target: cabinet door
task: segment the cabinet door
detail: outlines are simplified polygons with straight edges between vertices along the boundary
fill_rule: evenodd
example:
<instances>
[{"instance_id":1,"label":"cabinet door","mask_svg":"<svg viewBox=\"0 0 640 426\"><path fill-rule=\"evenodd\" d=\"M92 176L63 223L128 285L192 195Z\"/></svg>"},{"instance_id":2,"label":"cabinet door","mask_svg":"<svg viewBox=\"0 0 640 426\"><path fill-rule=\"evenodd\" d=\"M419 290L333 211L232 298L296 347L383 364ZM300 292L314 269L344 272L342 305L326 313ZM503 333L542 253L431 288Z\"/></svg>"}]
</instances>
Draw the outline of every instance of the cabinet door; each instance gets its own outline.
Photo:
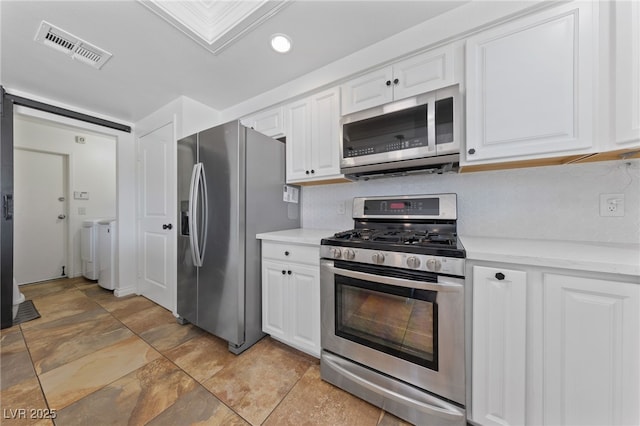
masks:
<instances>
[{"instance_id":1,"label":"cabinet door","mask_svg":"<svg viewBox=\"0 0 640 426\"><path fill-rule=\"evenodd\" d=\"M291 341L294 346L316 357L320 357L320 300L319 269L310 267L295 265L290 268L293 273L290 280L290 296L289 301L291 313L290 323L291 329Z\"/></svg>"},{"instance_id":2,"label":"cabinet door","mask_svg":"<svg viewBox=\"0 0 640 426\"><path fill-rule=\"evenodd\" d=\"M544 424L588 425L605 425L640 424L640 391L640 354L638 349L640 342L640 285L602 280L544 273Z\"/></svg>"},{"instance_id":3,"label":"cabinet door","mask_svg":"<svg viewBox=\"0 0 640 426\"><path fill-rule=\"evenodd\" d=\"M322 177L335 176L340 174L340 160L339 119L340 115L339 108L339 92L337 88L320 93L311 97L311 161L312 167L311 171L312 177Z\"/></svg>"},{"instance_id":4,"label":"cabinet door","mask_svg":"<svg viewBox=\"0 0 640 426\"><path fill-rule=\"evenodd\" d=\"M311 117L309 100L306 99L292 103L285 107L286 115L286 132L287 136L286 151L286 176L287 182L294 181L307 178L310 173L310 157L311 135L310 117Z\"/></svg>"},{"instance_id":5,"label":"cabinet door","mask_svg":"<svg viewBox=\"0 0 640 426\"><path fill-rule=\"evenodd\" d=\"M445 87L456 83L454 64L454 48L452 45L444 48L434 50L405 60L393 65L393 99L397 100L413 96ZM397 78L398 82L394 83Z\"/></svg>"},{"instance_id":6,"label":"cabinet door","mask_svg":"<svg viewBox=\"0 0 640 426\"><path fill-rule=\"evenodd\" d=\"M484 425L507 425L524 424L525 420L526 296L526 273L522 271L473 266L473 310L472 379L472 417L475 422Z\"/></svg>"},{"instance_id":7,"label":"cabinet door","mask_svg":"<svg viewBox=\"0 0 640 426\"><path fill-rule=\"evenodd\" d=\"M252 123L250 127L270 137L277 138L285 136L284 119L284 112L282 107L279 107L256 114L248 119Z\"/></svg>"},{"instance_id":8,"label":"cabinet door","mask_svg":"<svg viewBox=\"0 0 640 426\"><path fill-rule=\"evenodd\" d=\"M342 98L341 112L343 115L378 106L393 100L392 82L393 78L391 67L387 67L354 79L346 83L341 86Z\"/></svg>"},{"instance_id":9,"label":"cabinet door","mask_svg":"<svg viewBox=\"0 0 640 426\"><path fill-rule=\"evenodd\" d=\"M466 53L467 77L467 152L464 158L467 163L497 159L513 160L554 156L572 153L587 153L592 145L593 105L594 57L597 45L595 38L597 33L592 16L592 9L598 5L594 2L575 2L520 19L481 33L468 39Z\"/></svg>"},{"instance_id":10,"label":"cabinet door","mask_svg":"<svg viewBox=\"0 0 640 426\"><path fill-rule=\"evenodd\" d=\"M640 3L635 1L618 1L611 4L615 7L615 130L615 140L621 149L629 146L640 144Z\"/></svg>"},{"instance_id":11,"label":"cabinet door","mask_svg":"<svg viewBox=\"0 0 640 426\"><path fill-rule=\"evenodd\" d=\"M264 332L269 334L274 337L284 340L287 336L286 329L288 320L284 310L288 308L284 303L287 292L286 287L287 275L282 272L287 270L287 266L281 263L268 261L263 259L262 264L262 328Z\"/></svg>"}]
</instances>

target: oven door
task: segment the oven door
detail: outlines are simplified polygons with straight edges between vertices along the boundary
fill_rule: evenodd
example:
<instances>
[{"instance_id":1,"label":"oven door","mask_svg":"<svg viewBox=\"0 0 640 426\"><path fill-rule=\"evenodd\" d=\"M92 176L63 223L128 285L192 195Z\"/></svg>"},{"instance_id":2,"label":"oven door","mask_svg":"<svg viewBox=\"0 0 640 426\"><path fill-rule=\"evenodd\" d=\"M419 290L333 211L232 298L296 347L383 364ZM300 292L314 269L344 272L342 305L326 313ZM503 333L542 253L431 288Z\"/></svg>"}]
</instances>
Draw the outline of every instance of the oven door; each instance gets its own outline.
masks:
<instances>
[{"instance_id":1,"label":"oven door","mask_svg":"<svg viewBox=\"0 0 640 426\"><path fill-rule=\"evenodd\" d=\"M323 349L458 403L465 405L464 322L464 279L438 275L431 273L321 259L321 313L322 327L321 344Z\"/></svg>"}]
</instances>

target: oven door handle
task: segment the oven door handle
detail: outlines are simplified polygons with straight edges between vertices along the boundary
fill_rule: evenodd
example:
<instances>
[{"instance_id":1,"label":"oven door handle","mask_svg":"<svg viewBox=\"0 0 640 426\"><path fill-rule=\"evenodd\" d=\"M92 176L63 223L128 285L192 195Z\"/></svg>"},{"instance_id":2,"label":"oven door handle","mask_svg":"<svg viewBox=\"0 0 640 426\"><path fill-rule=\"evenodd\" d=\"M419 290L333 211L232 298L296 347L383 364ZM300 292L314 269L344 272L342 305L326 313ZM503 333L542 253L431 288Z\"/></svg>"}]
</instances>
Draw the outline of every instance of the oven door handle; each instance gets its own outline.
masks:
<instances>
[{"instance_id":1,"label":"oven door handle","mask_svg":"<svg viewBox=\"0 0 640 426\"><path fill-rule=\"evenodd\" d=\"M454 423L464 421L466 415L459 408L445 401L438 399L425 393L423 396L428 401L421 401L398 393L370 381L342 366L341 359L334 355L323 351L322 357L322 361L337 372L357 384L375 393L403 405L409 404L424 414L447 420Z\"/></svg>"},{"instance_id":2,"label":"oven door handle","mask_svg":"<svg viewBox=\"0 0 640 426\"><path fill-rule=\"evenodd\" d=\"M338 268L334 266L333 262L329 262L322 265L327 268L331 273L372 282L408 288L427 290L442 292L459 292L463 290L464 280L445 276L438 276L438 282L436 283L412 280L381 275L377 275L356 271Z\"/></svg>"}]
</instances>

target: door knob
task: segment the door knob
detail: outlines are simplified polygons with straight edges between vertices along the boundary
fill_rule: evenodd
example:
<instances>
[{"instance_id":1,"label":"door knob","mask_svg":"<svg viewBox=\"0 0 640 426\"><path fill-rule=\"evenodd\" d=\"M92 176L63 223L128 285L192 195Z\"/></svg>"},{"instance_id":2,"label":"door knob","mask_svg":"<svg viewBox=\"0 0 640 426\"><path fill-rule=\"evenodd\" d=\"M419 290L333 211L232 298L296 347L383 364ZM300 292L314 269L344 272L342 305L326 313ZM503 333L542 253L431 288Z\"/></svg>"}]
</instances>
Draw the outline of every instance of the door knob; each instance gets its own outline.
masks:
<instances>
[{"instance_id":1,"label":"door knob","mask_svg":"<svg viewBox=\"0 0 640 426\"><path fill-rule=\"evenodd\" d=\"M61 220L66 218L66 215L62 214L60 214L56 217L59 219L61 219Z\"/></svg>"},{"instance_id":2,"label":"door knob","mask_svg":"<svg viewBox=\"0 0 640 426\"><path fill-rule=\"evenodd\" d=\"M171 230L172 228L172 224L163 224L162 227L165 230Z\"/></svg>"}]
</instances>

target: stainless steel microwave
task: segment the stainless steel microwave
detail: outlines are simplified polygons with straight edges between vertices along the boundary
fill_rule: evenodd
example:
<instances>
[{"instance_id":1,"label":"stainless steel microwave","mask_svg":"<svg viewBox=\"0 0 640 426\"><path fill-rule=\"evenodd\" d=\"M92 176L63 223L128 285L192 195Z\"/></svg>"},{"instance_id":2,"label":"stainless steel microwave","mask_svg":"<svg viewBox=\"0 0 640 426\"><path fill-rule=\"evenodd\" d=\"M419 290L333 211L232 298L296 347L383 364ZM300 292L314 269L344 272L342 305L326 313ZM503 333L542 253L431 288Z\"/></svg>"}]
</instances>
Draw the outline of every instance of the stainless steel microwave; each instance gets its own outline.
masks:
<instances>
[{"instance_id":1,"label":"stainless steel microwave","mask_svg":"<svg viewBox=\"0 0 640 426\"><path fill-rule=\"evenodd\" d=\"M341 172L350 177L358 177L379 174L408 172L458 166L461 138L461 106L458 85L345 116L342 120Z\"/></svg>"}]
</instances>

